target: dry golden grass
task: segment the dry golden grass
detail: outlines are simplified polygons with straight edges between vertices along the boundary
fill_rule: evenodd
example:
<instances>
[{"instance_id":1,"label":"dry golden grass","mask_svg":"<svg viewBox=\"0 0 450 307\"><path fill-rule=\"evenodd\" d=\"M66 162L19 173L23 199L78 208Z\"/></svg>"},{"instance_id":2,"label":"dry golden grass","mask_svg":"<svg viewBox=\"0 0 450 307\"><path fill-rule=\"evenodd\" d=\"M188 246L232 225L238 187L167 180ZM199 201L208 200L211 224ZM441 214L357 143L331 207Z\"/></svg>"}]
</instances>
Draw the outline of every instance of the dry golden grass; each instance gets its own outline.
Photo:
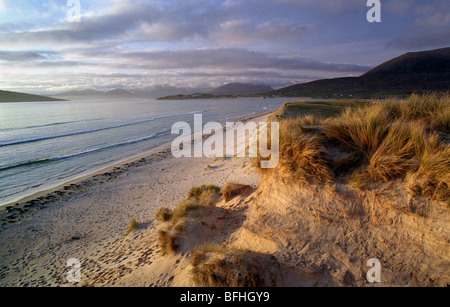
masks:
<instances>
[{"instance_id":1,"label":"dry golden grass","mask_svg":"<svg viewBox=\"0 0 450 307\"><path fill-rule=\"evenodd\" d=\"M275 285L276 280L276 276L270 274L271 269L279 265L274 259L267 255L260 254L249 250L242 250L213 245L208 245L201 248L195 249L193 254L191 275L195 284L201 287L258 287L271 286Z\"/></svg>"},{"instance_id":2,"label":"dry golden grass","mask_svg":"<svg viewBox=\"0 0 450 307\"><path fill-rule=\"evenodd\" d=\"M228 183L223 190L222 194L226 202L230 201L233 198L239 195L241 195L245 193L251 189L251 186L242 184L234 183Z\"/></svg>"},{"instance_id":3,"label":"dry golden grass","mask_svg":"<svg viewBox=\"0 0 450 307\"><path fill-rule=\"evenodd\" d=\"M289 118L281 119L279 123L280 127L279 154L280 159L277 169L281 175L287 179L303 183L309 182L322 183L328 182L332 179L332 175L327 163L328 162L326 149L320 143L320 137L316 135L311 135L310 131L318 132L314 129L310 129L312 125L321 124L321 120L313 116L306 116L298 118ZM261 161L259 156L254 162L254 166L259 167ZM262 172L265 170L258 169Z\"/></svg>"},{"instance_id":4,"label":"dry golden grass","mask_svg":"<svg viewBox=\"0 0 450 307\"><path fill-rule=\"evenodd\" d=\"M172 218L173 214L173 213L170 209L166 208L160 208L157 213L156 216L156 220L163 222L167 222L168 221Z\"/></svg>"},{"instance_id":5,"label":"dry golden grass","mask_svg":"<svg viewBox=\"0 0 450 307\"><path fill-rule=\"evenodd\" d=\"M131 233L135 231L139 226L139 224L136 219L132 218L130 222L130 224L125 235L126 236L127 236Z\"/></svg>"},{"instance_id":6,"label":"dry golden grass","mask_svg":"<svg viewBox=\"0 0 450 307\"><path fill-rule=\"evenodd\" d=\"M159 230L159 241L162 254L175 253L180 246L181 238L189 218L194 217L201 214L201 209L206 206L210 206L216 203L221 198L220 194L221 190L219 187L211 185L204 185L200 187L195 187L190 190L188 194L188 198L183 201L173 210L162 208L156 213L156 219L167 223L165 230Z\"/></svg>"},{"instance_id":7,"label":"dry golden grass","mask_svg":"<svg viewBox=\"0 0 450 307\"><path fill-rule=\"evenodd\" d=\"M449 105L450 97L450 93L429 93L431 94L422 95L414 94L410 96L408 100L404 101L401 101L397 99L393 99L379 103L384 106L393 117L401 119L405 121L414 121L421 120L430 130L437 130L449 133L450 121L450 110Z\"/></svg>"},{"instance_id":8,"label":"dry golden grass","mask_svg":"<svg viewBox=\"0 0 450 307\"><path fill-rule=\"evenodd\" d=\"M367 169L370 176L375 180L381 180L388 181L399 176L405 175L409 171L414 171L418 169L419 163L417 158L421 151L425 137L425 130L423 125L412 123L406 123L397 119L390 125L388 133L376 150L370 157L369 164Z\"/></svg>"},{"instance_id":9,"label":"dry golden grass","mask_svg":"<svg viewBox=\"0 0 450 307\"><path fill-rule=\"evenodd\" d=\"M346 145L351 148L359 150L369 157L375 152L388 132L388 126L390 121L389 112L380 105L370 105L370 106L354 109L348 108L341 116L328 120L324 129L325 135L331 140L336 140Z\"/></svg>"},{"instance_id":10,"label":"dry golden grass","mask_svg":"<svg viewBox=\"0 0 450 307\"><path fill-rule=\"evenodd\" d=\"M450 145L440 142L437 133L430 136L425 145L422 153L420 157L420 167L417 173L412 175L408 179L410 190L412 190L414 195L421 194L431 199L445 201L450 205Z\"/></svg>"},{"instance_id":11,"label":"dry golden grass","mask_svg":"<svg viewBox=\"0 0 450 307\"><path fill-rule=\"evenodd\" d=\"M375 103L359 110L348 110L340 117L330 120L331 125L325 128L327 136L348 145L357 147L368 157L368 165L365 172L359 172L352 177L352 181L357 185L365 181L364 176L367 175L374 180L387 180L408 175L407 179L412 195L423 195L436 200L449 200L450 172L450 146L444 139L448 138L450 111L450 94L434 94L424 95L412 95L407 101L393 100ZM368 135L363 136L362 130ZM368 122L363 122L366 117Z\"/></svg>"},{"instance_id":12,"label":"dry golden grass","mask_svg":"<svg viewBox=\"0 0 450 307\"><path fill-rule=\"evenodd\" d=\"M297 118L293 108L290 109L292 118L285 116L278 117L280 125L280 161L277 171L287 177L300 182L325 183L334 179L329 167L337 174L342 173L340 168L345 168L344 173L353 167L349 164L354 163L353 168L359 168L349 177L350 184L361 189L379 180L387 181L397 178L404 178L408 173L408 183L420 173L422 180L415 180L421 184L410 184L412 190L416 196L418 192L430 198L443 200L448 199L449 190L450 162L448 141L450 129L450 94L431 93L424 95L413 95L407 100L392 99L357 105L352 105L339 115L325 119L309 115ZM329 163L327 155L328 141L344 147L344 151L353 152L357 154L348 159ZM364 156L361 160L353 157ZM254 165L258 166L259 160ZM285 109L290 105L284 105Z\"/></svg>"},{"instance_id":13,"label":"dry golden grass","mask_svg":"<svg viewBox=\"0 0 450 307\"><path fill-rule=\"evenodd\" d=\"M220 194L221 190L220 187L218 187L214 185L203 185L199 187L192 187L188 194L188 198L194 198L199 199L204 193L208 193L213 194L211 193Z\"/></svg>"},{"instance_id":14,"label":"dry golden grass","mask_svg":"<svg viewBox=\"0 0 450 307\"><path fill-rule=\"evenodd\" d=\"M161 230L158 232L159 238L160 252L164 255L175 253L178 250L179 246L178 239L179 241L179 236L175 233L172 231L167 231Z\"/></svg>"}]
</instances>

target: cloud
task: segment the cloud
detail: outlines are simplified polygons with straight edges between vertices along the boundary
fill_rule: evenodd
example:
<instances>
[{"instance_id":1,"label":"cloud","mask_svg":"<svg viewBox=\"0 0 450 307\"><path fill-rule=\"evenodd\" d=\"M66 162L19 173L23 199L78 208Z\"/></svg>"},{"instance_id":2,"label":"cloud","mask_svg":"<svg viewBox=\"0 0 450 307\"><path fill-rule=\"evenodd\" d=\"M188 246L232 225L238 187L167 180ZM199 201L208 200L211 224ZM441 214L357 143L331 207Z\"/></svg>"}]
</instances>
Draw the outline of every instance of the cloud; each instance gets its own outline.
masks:
<instances>
[{"instance_id":1,"label":"cloud","mask_svg":"<svg viewBox=\"0 0 450 307\"><path fill-rule=\"evenodd\" d=\"M137 67L144 69L193 69L206 68L239 69L245 68L252 69L302 70L341 72L367 72L371 67L353 64L325 62L299 57L286 57L276 54L253 51L245 49L222 49L215 49L181 50L173 51L133 52L113 54L112 57L125 65L133 65L133 63L139 63Z\"/></svg>"},{"instance_id":2,"label":"cloud","mask_svg":"<svg viewBox=\"0 0 450 307\"><path fill-rule=\"evenodd\" d=\"M8 42L22 46L50 44L78 44L96 41L119 40L123 43L141 41L175 42L186 41L212 42L222 45L237 44L261 41L278 42L298 42L306 32L316 28L316 24L303 24L297 20L290 20L267 4L263 4L264 10L276 13L271 18L262 20L244 4L237 6L231 6L219 1L204 2L192 1L176 1L176 5L163 5L154 3L129 1L122 2L114 1L112 6L100 13L85 14L80 23L70 23L63 19L58 23L27 30L18 30L14 24L0 25L0 29L3 33L0 37L0 43Z\"/></svg>"},{"instance_id":3,"label":"cloud","mask_svg":"<svg viewBox=\"0 0 450 307\"><path fill-rule=\"evenodd\" d=\"M415 17L413 25L407 30L405 34L389 41L386 45L409 49L428 48L449 46L450 28L450 12L448 8L449 4L447 0L438 0L425 4L421 3L414 6L414 11Z\"/></svg>"},{"instance_id":4,"label":"cloud","mask_svg":"<svg viewBox=\"0 0 450 307\"><path fill-rule=\"evenodd\" d=\"M301 24L296 21L289 21L281 19L276 19L256 24L250 20L246 19L239 19L227 21L219 25L219 28L214 35L213 39L220 42L224 42L227 44L248 44L253 42L262 41L280 42L281 41L293 42L298 43L303 38L304 34L318 27L316 24Z\"/></svg>"},{"instance_id":5,"label":"cloud","mask_svg":"<svg viewBox=\"0 0 450 307\"><path fill-rule=\"evenodd\" d=\"M22 62L27 61L25 62L45 59L47 58L43 55L37 52L29 51L0 51L0 60L7 61L15 62L16 61Z\"/></svg>"},{"instance_id":6,"label":"cloud","mask_svg":"<svg viewBox=\"0 0 450 307\"><path fill-rule=\"evenodd\" d=\"M149 85L158 83L183 84L219 83L232 80L262 82L274 85L331 77L359 75L369 70L371 66L398 54L398 48L411 49L447 45L450 34L450 14L448 10L448 0L388 0L382 1L383 24L368 24L365 18L367 9L365 0L274 0L270 1L252 0L172 0L136 0L82 1L82 18L80 23L71 23L66 20L67 9L65 0L24 1L8 2L0 0L0 7L8 8L8 14L3 14L0 23L0 63L2 70L7 69L19 74L0 80L3 86L45 83L53 88L78 86L94 84L103 88L117 84Z\"/></svg>"},{"instance_id":7,"label":"cloud","mask_svg":"<svg viewBox=\"0 0 450 307\"><path fill-rule=\"evenodd\" d=\"M106 69L151 70L171 70L182 69L186 70L211 69L226 71L249 69L268 70L289 71L302 70L332 72L351 72L356 73L369 71L371 67L355 64L326 62L295 56L286 56L282 54L261 52L240 48L215 48L151 51L113 52L107 50L101 51L97 48L85 52L79 51L77 57L71 56L72 49L67 54L63 51L57 53L50 51L0 51L0 60L11 61L28 61L27 66L32 65L42 67L72 67L76 66L95 67L102 66Z\"/></svg>"}]
</instances>

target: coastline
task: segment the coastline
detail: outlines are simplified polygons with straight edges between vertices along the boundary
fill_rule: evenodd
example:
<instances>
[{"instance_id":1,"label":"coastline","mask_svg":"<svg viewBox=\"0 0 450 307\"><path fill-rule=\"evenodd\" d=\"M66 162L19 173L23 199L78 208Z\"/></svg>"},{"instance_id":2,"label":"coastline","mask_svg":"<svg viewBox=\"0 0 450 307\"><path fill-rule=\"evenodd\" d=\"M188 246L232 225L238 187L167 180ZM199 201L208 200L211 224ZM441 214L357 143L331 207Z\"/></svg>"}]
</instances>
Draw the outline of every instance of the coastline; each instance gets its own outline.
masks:
<instances>
[{"instance_id":1,"label":"coastline","mask_svg":"<svg viewBox=\"0 0 450 307\"><path fill-rule=\"evenodd\" d=\"M18 205L6 206L0 209L0 286L74 286L66 282L66 261L71 258L80 259L84 266L83 285L104 286L116 285L126 277L123 268L124 264L116 260L119 254L123 255L123 261L136 260L135 267L127 265L132 271L143 266L149 265L158 254L155 249L148 249L148 246L157 246L155 226L153 220L157 210L163 206L174 209L184 198L191 187L206 184L214 184L224 187L228 182L237 181L254 186L260 185L260 177L251 166L250 158L194 158L176 159L171 155L170 146L164 146L159 149L76 180L69 182L49 191L44 191L24 199ZM275 111L272 110L247 116L235 121L246 122L252 120L258 123L264 121ZM131 218L136 218L140 223L140 231L124 237ZM153 279L153 285L162 286L168 285L169 275L162 279L157 276ZM125 282L124 286L134 285L135 279ZM105 278L106 271L117 278ZM145 241L147 247L135 247ZM136 253L140 256L129 256Z\"/></svg>"},{"instance_id":2,"label":"coastline","mask_svg":"<svg viewBox=\"0 0 450 307\"><path fill-rule=\"evenodd\" d=\"M112 180L125 173L131 169L152 163L161 159L166 159L170 154L170 148L171 144L167 143L159 146L145 153L112 164L104 167L92 173L80 176L76 178L57 184L53 187L44 189L40 191L18 199L18 200L0 206L0 226L6 226L20 221L24 218L45 207L54 201L59 201L65 197L84 192L86 188L101 183ZM246 122L250 120L264 116L273 114L277 110L268 110L263 112L252 114L236 119L235 122Z\"/></svg>"}]
</instances>

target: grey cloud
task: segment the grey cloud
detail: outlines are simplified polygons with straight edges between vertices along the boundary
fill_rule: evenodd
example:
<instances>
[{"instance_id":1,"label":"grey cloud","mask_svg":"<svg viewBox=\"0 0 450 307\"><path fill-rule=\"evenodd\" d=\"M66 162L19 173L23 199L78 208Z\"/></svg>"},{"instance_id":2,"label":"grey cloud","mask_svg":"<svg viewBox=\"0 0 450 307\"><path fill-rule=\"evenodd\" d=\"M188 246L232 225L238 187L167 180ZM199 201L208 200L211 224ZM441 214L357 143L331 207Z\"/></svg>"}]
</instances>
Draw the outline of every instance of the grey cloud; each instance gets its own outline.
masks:
<instances>
[{"instance_id":1,"label":"grey cloud","mask_svg":"<svg viewBox=\"0 0 450 307\"><path fill-rule=\"evenodd\" d=\"M175 5L160 5L144 2L128 2L124 5L119 5L103 14L82 17L81 22L70 23L62 21L58 24L27 30L21 29L13 31L7 30L9 26L0 24L1 37L0 42L38 44L48 43L59 44L80 43L97 41L114 40L121 43L133 41L158 41L173 42L182 40L197 39L208 41L220 42L228 44L235 42L250 41L270 41L291 40L298 41L306 31L313 29L315 25L309 24L305 25L294 19L289 20L284 14L285 12L277 11L275 4L252 4L256 6L251 8L243 2L236 6L231 6L219 1L202 2L194 1L180 1ZM258 11L258 7L263 7L264 11L273 12L273 16L262 21L254 10ZM247 20L247 22L239 24L235 20Z\"/></svg>"},{"instance_id":2,"label":"grey cloud","mask_svg":"<svg viewBox=\"0 0 450 307\"><path fill-rule=\"evenodd\" d=\"M172 41L199 36L208 37L218 24L229 16L226 9L207 5L205 11L199 12L196 6L187 1L172 7L162 8L150 3L138 2L130 2L126 5L119 6L114 10L109 11L105 14L97 16L86 16L78 23L63 22L46 29L24 31L24 30L12 32L4 30L0 38L0 42L25 43L33 44L41 42L50 43L75 43L114 39L122 43L128 39L135 40L145 40ZM6 30L4 26L0 25L0 29Z\"/></svg>"},{"instance_id":3,"label":"grey cloud","mask_svg":"<svg viewBox=\"0 0 450 307\"><path fill-rule=\"evenodd\" d=\"M44 60L55 56L55 53L50 51L41 52L35 51L0 51L0 60L15 62L27 62L31 61Z\"/></svg>"},{"instance_id":4,"label":"grey cloud","mask_svg":"<svg viewBox=\"0 0 450 307\"><path fill-rule=\"evenodd\" d=\"M361 73L366 72L373 67L343 63L329 63L301 57L286 57L278 54L253 51L245 49L193 49L191 50L163 51L141 52L133 52L117 53L105 51L101 53L92 53L87 51L85 55L81 52L79 57L86 60L69 60L65 59L49 60L44 57L37 58L35 66L58 67L72 67L81 66L103 67L107 69L148 70L158 70L162 71L166 70L185 69L203 69L229 71L246 69L249 70L267 70L290 71L301 70L331 72L346 72ZM64 55L63 51L60 55Z\"/></svg>"},{"instance_id":5,"label":"grey cloud","mask_svg":"<svg viewBox=\"0 0 450 307\"><path fill-rule=\"evenodd\" d=\"M252 51L244 49L201 49L199 50L165 51L157 52L138 52L112 55L112 56L131 63L143 63L138 66L144 69L183 69L206 68L219 68L232 69L240 68L292 70L309 70L322 71L345 72L367 72L372 67L351 64L335 63L329 63L308 59L296 57L287 58L274 54Z\"/></svg>"},{"instance_id":6,"label":"grey cloud","mask_svg":"<svg viewBox=\"0 0 450 307\"><path fill-rule=\"evenodd\" d=\"M450 42L450 13L448 0L437 0L432 3L420 3L415 6L415 16L414 23L410 29L402 36L392 40L387 43L388 46L392 46L409 49L441 47L449 46Z\"/></svg>"}]
</instances>

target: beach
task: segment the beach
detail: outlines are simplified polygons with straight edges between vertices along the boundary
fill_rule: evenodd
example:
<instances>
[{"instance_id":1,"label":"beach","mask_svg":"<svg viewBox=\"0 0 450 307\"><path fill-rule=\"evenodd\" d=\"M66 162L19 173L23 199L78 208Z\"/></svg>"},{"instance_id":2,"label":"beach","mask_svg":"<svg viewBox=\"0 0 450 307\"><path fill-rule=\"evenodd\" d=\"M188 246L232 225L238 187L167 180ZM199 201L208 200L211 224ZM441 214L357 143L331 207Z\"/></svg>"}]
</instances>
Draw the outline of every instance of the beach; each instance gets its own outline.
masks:
<instances>
[{"instance_id":1,"label":"beach","mask_svg":"<svg viewBox=\"0 0 450 307\"><path fill-rule=\"evenodd\" d=\"M376 181L353 181L351 174L339 175L338 171L354 161L350 153L335 143L327 142L322 149L326 152L329 160L313 159L313 166L303 165L299 172L293 174L292 162L310 159L311 155L285 154L281 145L279 166L273 169L255 168L252 158L175 158L167 146L49 191L45 191L0 210L0 286L55 287L218 287L222 286L307 287L369 287L448 286L450 278L448 269L450 245L448 205L445 201L429 199L423 195L412 195L411 182L400 178L388 182ZM285 104L279 111L253 115L239 121L261 123L272 115L274 119L285 116L291 110L321 108L317 104L298 102ZM310 115L292 120L306 123L294 126L306 133L319 133L322 128ZM288 133L290 118L282 120L281 132ZM165 208L168 217L159 214L160 208ZM316 173L323 165L327 167L325 172ZM338 106L343 102L324 102ZM197 186L197 194L190 192ZM210 135L202 135L205 141ZM73 279L79 271L79 279Z\"/></svg>"},{"instance_id":2,"label":"beach","mask_svg":"<svg viewBox=\"0 0 450 307\"><path fill-rule=\"evenodd\" d=\"M75 285L102 286L170 286L181 279L169 274L184 258L174 258L172 265L170 257L164 260L164 265L151 265L159 258L155 216L160 207L174 208L184 199L192 187L207 184L213 184L223 187L229 182L237 182L257 187L260 182L260 177L250 163L250 158L187 158L177 159L172 156L169 147L163 147L152 153L132 160L62 186L27 198L14 205L4 207L0 212L0 286L75 286L67 280L67 274L70 269L67 265L68 259L78 259L81 264L81 282ZM268 112L241 119L245 121L251 120L257 123L265 121L270 113ZM139 221L139 229L126 237L125 234L132 218Z\"/></svg>"}]
</instances>

